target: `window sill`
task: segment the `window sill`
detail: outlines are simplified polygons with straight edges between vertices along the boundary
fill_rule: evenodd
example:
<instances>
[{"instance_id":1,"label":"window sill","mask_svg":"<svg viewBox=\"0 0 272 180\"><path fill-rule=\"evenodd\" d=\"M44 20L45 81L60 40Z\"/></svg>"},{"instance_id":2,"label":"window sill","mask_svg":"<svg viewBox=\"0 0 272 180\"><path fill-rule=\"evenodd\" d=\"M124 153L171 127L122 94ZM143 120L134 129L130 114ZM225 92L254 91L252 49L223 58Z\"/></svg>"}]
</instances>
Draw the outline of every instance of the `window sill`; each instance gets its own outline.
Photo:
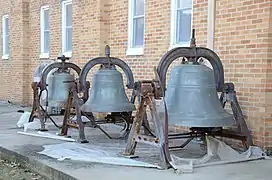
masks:
<instances>
[{"instance_id":1,"label":"window sill","mask_svg":"<svg viewBox=\"0 0 272 180\"><path fill-rule=\"evenodd\" d=\"M40 59L48 59L49 57L49 53L44 53L40 54Z\"/></svg>"},{"instance_id":2,"label":"window sill","mask_svg":"<svg viewBox=\"0 0 272 180\"><path fill-rule=\"evenodd\" d=\"M2 58L4 60L8 60L9 59L9 55L3 55Z\"/></svg>"},{"instance_id":3,"label":"window sill","mask_svg":"<svg viewBox=\"0 0 272 180\"><path fill-rule=\"evenodd\" d=\"M126 52L126 55L143 55L144 53L144 48L128 48Z\"/></svg>"},{"instance_id":4,"label":"window sill","mask_svg":"<svg viewBox=\"0 0 272 180\"><path fill-rule=\"evenodd\" d=\"M190 43L183 43L181 44L176 44L170 45L169 49L167 50L169 50L179 47L190 47Z\"/></svg>"},{"instance_id":5,"label":"window sill","mask_svg":"<svg viewBox=\"0 0 272 180\"><path fill-rule=\"evenodd\" d=\"M72 56L72 52L65 52L62 54L66 57L71 58Z\"/></svg>"}]
</instances>

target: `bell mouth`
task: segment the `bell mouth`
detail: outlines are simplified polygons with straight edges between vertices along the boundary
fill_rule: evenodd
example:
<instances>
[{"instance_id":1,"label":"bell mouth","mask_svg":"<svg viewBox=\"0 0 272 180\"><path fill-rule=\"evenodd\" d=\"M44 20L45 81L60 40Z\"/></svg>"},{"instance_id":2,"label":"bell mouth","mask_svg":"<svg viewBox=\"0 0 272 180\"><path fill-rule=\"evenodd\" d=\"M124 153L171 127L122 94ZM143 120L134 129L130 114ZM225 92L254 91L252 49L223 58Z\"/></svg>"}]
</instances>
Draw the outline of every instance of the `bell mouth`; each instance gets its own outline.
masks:
<instances>
[{"instance_id":1,"label":"bell mouth","mask_svg":"<svg viewBox=\"0 0 272 180\"><path fill-rule=\"evenodd\" d=\"M179 113L173 113L169 112L168 115L168 124L172 126L194 127L197 128L207 128L226 127L232 127L235 125L235 121L233 119L233 115L225 112L219 114L219 116L188 116L182 115ZM162 112L160 112L160 117L164 118L164 113Z\"/></svg>"}]
</instances>

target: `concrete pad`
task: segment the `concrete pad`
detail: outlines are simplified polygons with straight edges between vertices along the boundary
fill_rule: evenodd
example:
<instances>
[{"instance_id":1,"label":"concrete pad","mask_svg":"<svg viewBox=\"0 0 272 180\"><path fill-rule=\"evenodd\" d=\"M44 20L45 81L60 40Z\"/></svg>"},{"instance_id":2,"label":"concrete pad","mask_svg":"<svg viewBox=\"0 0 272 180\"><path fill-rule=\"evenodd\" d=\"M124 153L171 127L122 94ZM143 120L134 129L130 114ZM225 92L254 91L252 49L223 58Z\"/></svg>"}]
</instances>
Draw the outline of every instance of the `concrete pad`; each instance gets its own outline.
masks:
<instances>
[{"instance_id":1,"label":"concrete pad","mask_svg":"<svg viewBox=\"0 0 272 180\"><path fill-rule=\"evenodd\" d=\"M58 179L72 180L77 179L81 180L98 179L103 179L120 180L124 179L135 180L151 180L149 179L164 180L168 179L175 180L185 179L192 180L197 180L201 179L214 180L223 179L230 180L270 180L272 163L272 160L261 160L243 163L197 168L193 174L175 174L172 169L166 170L159 170L151 168L142 168L119 166L95 163L78 162L66 160L64 161L59 161L37 153L43 150L43 145L47 145L63 143L63 141L43 138L26 136L18 134L17 133L20 129L16 128L16 124L21 114L22 113L16 113L19 107L8 108L4 105L0 107L0 156L8 156L24 163L35 171L45 176L49 179L59 180ZM86 132L88 139L92 139L91 142L99 144L105 142L112 141L107 148L111 148L111 146L118 146L121 152L124 148L124 141L123 143L118 140L108 140L99 130L95 129L86 128L87 132ZM143 158L147 154L154 153L154 161L156 161L158 151L152 148L147 148L142 146L139 148L145 152L136 152ZM196 155L196 151L201 156L201 150L198 145L193 145L188 147L189 149L182 151L186 154Z\"/></svg>"}]
</instances>

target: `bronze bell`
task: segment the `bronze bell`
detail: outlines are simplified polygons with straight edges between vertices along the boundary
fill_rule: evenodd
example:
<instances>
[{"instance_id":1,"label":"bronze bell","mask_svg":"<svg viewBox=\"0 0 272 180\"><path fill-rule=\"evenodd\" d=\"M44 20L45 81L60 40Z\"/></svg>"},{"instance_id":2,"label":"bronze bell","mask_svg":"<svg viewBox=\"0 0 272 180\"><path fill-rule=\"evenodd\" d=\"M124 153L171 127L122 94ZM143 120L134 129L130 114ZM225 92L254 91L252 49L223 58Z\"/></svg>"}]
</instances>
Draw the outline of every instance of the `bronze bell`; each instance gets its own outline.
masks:
<instances>
[{"instance_id":1,"label":"bronze bell","mask_svg":"<svg viewBox=\"0 0 272 180\"><path fill-rule=\"evenodd\" d=\"M168 82L167 89L165 93L165 99L168 111L168 121L169 125L175 125L189 127L225 127L232 126L234 123L233 116L226 111L222 106L217 94L214 75L213 70L201 64L193 64L191 61L187 64L181 64L173 68L170 74L170 78ZM159 110L160 115L163 120L163 104L161 104Z\"/></svg>"},{"instance_id":2,"label":"bronze bell","mask_svg":"<svg viewBox=\"0 0 272 180\"><path fill-rule=\"evenodd\" d=\"M81 106L81 110L84 112L130 112L135 110L135 105L130 102L125 92L122 74L118 71L116 69L114 65L108 67L102 66L94 75L92 81L92 87L90 91L88 100Z\"/></svg>"},{"instance_id":3,"label":"bronze bell","mask_svg":"<svg viewBox=\"0 0 272 180\"><path fill-rule=\"evenodd\" d=\"M62 72L58 70L58 71L55 72L51 74L47 77L47 81L48 87L47 86L48 97L47 102L48 100L48 106L51 107L63 107L65 104L67 100L69 91L69 84L64 82L67 81L72 81L75 79L74 75L67 72L66 71Z\"/></svg>"}]
</instances>

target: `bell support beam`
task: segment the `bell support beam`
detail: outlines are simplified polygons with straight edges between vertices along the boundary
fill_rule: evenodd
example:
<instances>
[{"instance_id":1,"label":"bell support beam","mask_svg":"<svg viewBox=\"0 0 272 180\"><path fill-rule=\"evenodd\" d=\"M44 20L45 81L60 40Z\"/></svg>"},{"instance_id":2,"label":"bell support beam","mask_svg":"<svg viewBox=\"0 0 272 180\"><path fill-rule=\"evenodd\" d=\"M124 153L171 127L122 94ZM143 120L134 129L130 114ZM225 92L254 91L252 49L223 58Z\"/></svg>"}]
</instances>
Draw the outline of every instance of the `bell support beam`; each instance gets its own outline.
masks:
<instances>
[{"instance_id":1,"label":"bell support beam","mask_svg":"<svg viewBox=\"0 0 272 180\"><path fill-rule=\"evenodd\" d=\"M170 162L171 160L169 151L167 133L168 135L168 126L167 121L164 123L159 119L156 107L155 99L159 98L162 96L160 87L157 85L160 83L155 80L150 81L141 81L137 82L137 89L134 89L140 93L140 102L138 106L134 121L130 132L125 150L121 155L128 157L133 158L136 150L137 143L141 143L148 144L155 147L159 148L161 161L160 167L163 169L171 167ZM150 109L151 116L151 120L155 126L155 138L153 135L147 136L149 135L141 135L140 130L143 123L146 111L147 105ZM166 117L167 120L167 114Z\"/></svg>"},{"instance_id":2,"label":"bell support beam","mask_svg":"<svg viewBox=\"0 0 272 180\"><path fill-rule=\"evenodd\" d=\"M241 109L238 102L236 94L235 87L233 83L226 83L224 87L224 91L221 93L220 100L222 104L223 107L225 107L225 105L228 101L230 103L234 118L238 127L238 129L237 131L242 133L246 138L246 143L248 143L244 146L252 146L253 144L252 136L251 135L247 125L244 119L244 117Z\"/></svg>"},{"instance_id":3,"label":"bell support beam","mask_svg":"<svg viewBox=\"0 0 272 180\"><path fill-rule=\"evenodd\" d=\"M134 83L134 79L133 74L129 66L122 60L118 58L112 57L97 57L98 58L91 59L88 63L84 65L80 74L80 90L86 90L86 79L89 72L95 65L102 64L108 64L109 62L109 58L110 58L110 63L119 67L123 70L127 77L127 88L132 89L133 89Z\"/></svg>"},{"instance_id":4,"label":"bell support beam","mask_svg":"<svg viewBox=\"0 0 272 180\"><path fill-rule=\"evenodd\" d=\"M39 90L40 86L38 82L34 82L32 83L33 97L33 102L32 109L28 122L33 122L34 118L34 117L38 117L41 123L41 128L38 130L43 131L47 131L47 129L45 129L45 117L50 119L56 127L60 129L61 127L58 126L46 111L42 106L40 103L40 101L41 91L39 96Z\"/></svg>"},{"instance_id":5,"label":"bell support beam","mask_svg":"<svg viewBox=\"0 0 272 180\"><path fill-rule=\"evenodd\" d=\"M78 93L78 82L76 81L72 81L74 82L66 82L64 83L69 83L69 92L66 104L64 118L62 127L60 135L63 136L67 136L68 129L70 128L74 128L78 129L79 135L79 139L81 143L88 143L88 140L86 140L84 129L84 125L82 121L82 117L80 109L80 107L82 104L82 100L79 98ZM72 104L73 101L75 104L76 123L77 124L75 124L70 121L69 122L70 116L70 112Z\"/></svg>"},{"instance_id":6,"label":"bell support beam","mask_svg":"<svg viewBox=\"0 0 272 180\"><path fill-rule=\"evenodd\" d=\"M46 131L45 125L44 118L43 118L45 115L44 111L42 110L40 106L39 95L38 90L39 92L39 83L35 82L32 83L33 95L33 102L32 109L28 122L33 122L34 118L34 117L38 117L39 121L40 119L41 126L40 130L42 131Z\"/></svg>"},{"instance_id":7,"label":"bell support beam","mask_svg":"<svg viewBox=\"0 0 272 180\"><path fill-rule=\"evenodd\" d=\"M139 82L135 82L134 88L132 92L131 99L131 101L134 105L137 97L138 103L139 105L141 102L141 94L139 90L140 84ZM145 135L149 135L150 133L150 135L155 137L150 128L150 127L149 123L147 119L147 115L146 111L145 111L143 119L143 124L142 124L144 128ZM132 115L132 112L131 113Z\"/></svg>"},{"instance_id":8,"label":"bell support beam","mask_svg":"<svg viewBox=\"0 0 272 180\"><path fill-rule=\"evenodd\" d=\"M201 47L178 47L169 51L165 54L164 54L159 63L157 69L160 78L164 89L166 88L166 77L167 71L172 62L181 57L191 58L195 58L197 59L202 57L203 58L207 59L211 64L213 68L216 84L216 88L218 92L222 92L223 91L224 83L224 72L223 65L220 59L215 52L207 48ZM196 50L196 52L193 51Z\"/></svg>"}]
</instances>

